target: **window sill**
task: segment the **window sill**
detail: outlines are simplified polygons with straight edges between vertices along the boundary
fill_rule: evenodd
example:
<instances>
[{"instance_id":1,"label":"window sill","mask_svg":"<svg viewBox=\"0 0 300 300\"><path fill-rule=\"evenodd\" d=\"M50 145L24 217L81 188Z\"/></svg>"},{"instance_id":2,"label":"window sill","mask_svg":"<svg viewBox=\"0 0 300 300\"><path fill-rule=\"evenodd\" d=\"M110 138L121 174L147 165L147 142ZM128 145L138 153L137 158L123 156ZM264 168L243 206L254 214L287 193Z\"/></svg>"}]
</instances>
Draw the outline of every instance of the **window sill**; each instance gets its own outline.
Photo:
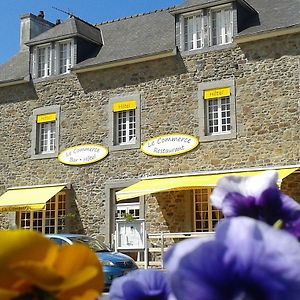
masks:
<instances>
[{"instance_id":1,"label":"window sill","mask_svg":"<svg viewBox=\"0 0 300 300\"><path fill-rule=\"evenodd\" d=\"M32 160L39 159L45 159L56 158L58 157L58 153L56 152L52 153L42 154L36 154L31 156L30 159L34 159Z\"/></svg>"},{"instance_id":2,"label":"window sill","mask_svg":"<svg viewBox=\"0 0 300 300\"><path fill-rule=\"evenodd\" d=\"M231 49L236 47L236 44L234 43L228 43L230 44L214 45L216 46L204 47L204 48L187 51L180 51L182 57L190 56L193 55L198 54L211 52L218 51L222 51L227 49Z\"/></svg>"},{"instance_id":3,"label":"window sill","mask_svg":"<svg viewBox=\"0 0 300 300\"><path fill-rule=\"evenodd\" d=\"M65 78L70 76L71 74L71 72L68 73L67 73L56 75L52 75L47 77L39 78L33 78L33 83L37 83L51 81Z\"/></svg>"},{"instance_id":4,"label":"window sill","mask_svg":"<svg viewBox=\"0 0 300 300\"><path fill-rule=\"evenodd\" d=\"M236 133L234 132L226 134L218 134L206 136L200 136L199 138L200 142L207 142L216 141L227 140L236 139Z\"/></svg>"},{"instance_id":5,"label":"window sill","mask_svg":"<svg viewBox=\"0 0 300 300\"><path fill-rule=\"evenodd\" d=\"M109 148L110 151L120 151L125 150L138 149L140 148L140 144L136 143L135 144L131 144L117 145L110 145Z\"/></svg>"}]
</instances>

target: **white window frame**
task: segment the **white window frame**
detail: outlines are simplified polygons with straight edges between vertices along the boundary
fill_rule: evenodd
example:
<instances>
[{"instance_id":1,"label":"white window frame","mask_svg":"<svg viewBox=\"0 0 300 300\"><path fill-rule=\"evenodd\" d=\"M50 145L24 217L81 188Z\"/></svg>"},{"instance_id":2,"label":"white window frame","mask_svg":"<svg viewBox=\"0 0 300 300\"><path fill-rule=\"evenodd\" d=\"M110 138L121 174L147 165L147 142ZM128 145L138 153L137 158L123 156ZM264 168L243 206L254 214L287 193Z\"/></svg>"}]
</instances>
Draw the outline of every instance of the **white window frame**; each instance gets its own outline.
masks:
<instances>
[{"instance_id":1,"label":"white window frame","mask_svg":"<svg viewBox=\"0 0 300 300\"><path fill-rule=\"evenodd\" d=\"M58 156L59 148L60 118L60 105L53 105L51 106L47 106L34 109L31 118L32 127L31 138L31 147L30 151L32 160L33 159L56 158ZM51 150L49 147L45 151L41 151L41 143L40 136L41 138L40 128L42 123L38 123L38 116L47 114L55 114L56 118L52 121L46 122L45 123L55 122L54 126L55 126L55 137L53 140L54 146ZM50 138L50 131L48 134L49 140ZM47 141L49 141L50 144L50 140Z\"/></svg>"},{"instance_id":2,"label":"white window frame","mask_svg":"<svg viewBox=\"0 0 300 300\"><path fill-rule=\"evenodd\" d=\"M219 81L202 82L198 84L198 93L199 103L198 107L199 117L199 139L203 142L234 139L237 137L236 111L235 88L235 78L227 78L229 79L217 80ZM207 102L212 100L204 98L205 91L213 89L219 89L222 88L229 88L230 90L229 100L230 110L230 130L224 131L220 130L212 134L208 130L207 106ZM218 112L218 117L222 118L222 113ZM221 124L222 120L218 120L218 125ZM214 99L223 99L221 97ZM229 116L224 116L227 118Z\"/></svg>"},{"instance_id":3,"label":"white window frame","mask_svg":"<svg viewBox=\"0 0 300 300\"><path fill-rule=\"evenodd\" d=\"M131 94L121 95L110 98L108 107L109 111L109 140L109 151L115 151L131 149L136 149L140 148L141 140L141 95L137 93L138 94ZM118 118L120 114L125 114L125 130L126 132L124 141L119 142L118 137L119 137ZM114 104L119 103L127 102L129 101L135 101L136 107L135 109L125 109L118 111L113 111ZM130 111L134 111L135 119L134 124L135 122L134 129L130 127ZM135 130L133 137L129 130Z\"/></svg>"},{"instance_id":4,"label":"white window frame","mask_svg":"<svg viewBox=\"0 0 300 300\"><path fill-rule=\"evenodd\" d=\"M56 121L51 121L53 122L49 122L39 123L37 125L38 129L38 154L43 154L54 153L55 151L55 141L57 137L56 134Z\"/></svg>"},{"instance_id":5,"label":"white window frame","mask_svg":"<svg viewBox=\"0 0 300 300\"><path fill-rule=\"evenodd\" d=\"M122 111L114 112L114 137L115 135L114 141L114 145L128 145L135 144L136 140L136 109L131 109L133 110L126 110ZM120 130L120 126L122 127ZM125 122L122 121L125 120Z\"/></svg>"},{"instance_id":6,"label":"white window frame","mask_svg":"<svg viewBox=\"0 0 300 300\"><path fill-rule=\"evenodd\" d=\"M215 98L213 99L205 100L206 130L207 135L211 135L230 134L231 132L231 118L230 113L231 115L230 102L230 96L226 96L226 97ZM211 111L210 112L211 105L210 107L211 104L218 109ZM215 123L215 122L218 124L212 124L211 126L210 122ZM214 131L214 129L216 126L218 130ZM214 128L211 132L210 128L212 127ZM226 103L222 103L225 99ZM214 117L215 113L218 116ZM226 127L225 129L222 127ZM228 108L229 105L229 110Z\"/></svg>"},{"instance_id":7,"label":"white window frame","mask_svg":"<svg viewBox=\"0 0 300 300\"><path fill-rule=\"evenodd\" d=\"M74 40L70 39L61 41L55 43L55 51L56 73L57 75L66 74L70 73L70 69L74 66L74 59L75 61L74 54ZM63 45L66 44L66 53L68 54L64 61L66 61L65 70L61 71L61 66L62 68L61 61L61 55L60 49L61 45Z\"/></svg>"},{"instance_id":8,"label":"white window frame","mask_svg":"<svg viewBox=\"0 0 300 300\"><path fill-rule=\"evenodd\" d=\"M140 217L140 204L139 199L138 197L136 202L129 202L117 203L116 206L116 219L124 219L124 214L131 214L134 219L139 219ZM132 212L133 210L133 214Z\"/></svg>"},{"instance_id":9,"label":"white window frame","mask_svg":"<svg viewBox=\"0 0 300 300\"><path fill-rule=\"evenodd\" d=\"M17 212L17 227L28 230L34 230L44 233L42 234L58 233L62 232L65 226L66 204L66 198L67 193L63 190L50 199L46 204L46 209L42 211L23 211ZM53 203L54 205L54 211L53 208Z\"/></svg>"},{"instance_id":10,"label":"white window frame","mask_svg":"<svg viewBox=\"0 0 300 300\"><path fill-rule=\"evenodd\" d=\"M53 66L52 68L53 62L53 55L52 48L51 44L45 44L40 46L36 46L33 51L33 70L34 78L45 78L51 76L53 73ZM44 51L44 57L43 68L40 68L40 55L42 50ZM40 75L40 69L43 71Z\"/></svg>"},{"instance_id":11,"label":"white window frame","mask_svg":"<svg viewBox=\"0 0 300 300\"><path fill-rule=\"evenodd\" d=\"M209 14L209 22L208 20L209 28L209 42L210 46L223 45L227 44L232 43L233 33L233 11L232 6L223 6L217 7L210 9ZM213 17L214 13L216 16L216 27L214 30L213 25Z\"/></svg>"},{"instance_id":12,"label":"white window frame","mask_svg":"<svg viewBox=\"0 0 300 300\"><path fill-rule=\"evenodd\" d=\"M194 12L191 14L185 14L181 16L180 23L181 48L184 51L190 51L200 49L204 47L204 17L203 12L201 9L200 11ZM190 30L189 26L184 23L190 19L191 21L192 26L192 30ZM197 17L199 17L200 23L200 30L197 30ZM198 39L197 36L198 32L200 33ZM191 43L191 47L189 47L189 43ZM200 44L198 47L198 40ZM187 36L186 34L187 31Z\"/></svg>"}]
</instances>

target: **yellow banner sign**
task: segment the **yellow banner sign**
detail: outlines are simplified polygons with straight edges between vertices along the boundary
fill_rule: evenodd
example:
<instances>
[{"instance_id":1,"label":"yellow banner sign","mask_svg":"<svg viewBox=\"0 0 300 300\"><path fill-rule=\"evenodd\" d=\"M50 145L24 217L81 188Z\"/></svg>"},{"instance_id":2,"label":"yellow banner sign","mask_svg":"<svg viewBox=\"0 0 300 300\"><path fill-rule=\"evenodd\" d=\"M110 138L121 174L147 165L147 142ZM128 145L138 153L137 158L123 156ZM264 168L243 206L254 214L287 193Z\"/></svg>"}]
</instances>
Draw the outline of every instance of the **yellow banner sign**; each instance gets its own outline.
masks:
<instances>
[{"instance_id":1,"label":"yellow banner sign","mask_svg":"<svg viewBox=\"0 0 300 300\"><path fill-rule=\"evenodd\" d=\"M230 96L230 88L228 87L224 88L222 88L206 90L204 92L204 99L206 100L216 98L218 98Z\"/></svg>"},{"instance_id":2,"label":"yellow banner sign","mask_svg":"<svg viewBox=\"0 0 300 300\"><path fill-rule=\"evenodd\" d=\"M113 112L117 112L120 111L136 109L136 101L132 100L133 101L120 102L114 103L113 106Z\"/></svg>"},{"instance_id":3,"label":"yellow banner sign","mask_svg":"<svg viewBox=\"0 0 300 300\"><path fill-rule=\"evenodd\" d=\"M48 114L38 115L37 118L37 123L42 123L56 121L56 113L50 113L52 114Z\"/></svg>"}]
</instances>

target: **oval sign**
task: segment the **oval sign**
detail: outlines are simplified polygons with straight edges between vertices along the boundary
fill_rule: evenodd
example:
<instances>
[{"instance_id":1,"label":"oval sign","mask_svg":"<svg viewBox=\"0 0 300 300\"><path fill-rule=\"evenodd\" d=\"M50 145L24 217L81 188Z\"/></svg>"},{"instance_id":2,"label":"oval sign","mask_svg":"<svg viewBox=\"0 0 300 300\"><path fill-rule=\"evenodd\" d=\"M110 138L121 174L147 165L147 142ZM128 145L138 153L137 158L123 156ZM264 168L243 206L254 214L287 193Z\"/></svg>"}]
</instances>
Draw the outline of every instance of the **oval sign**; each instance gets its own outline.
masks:
<instances>
[{"instance_id":1,"label":"oval sign","mask_svg":"<svg viewBox=\"0 0 300 300\"><path fill-rule=\"evenodd\" d=\"M80 145L68 148L62 151L58 156L58 160L62 163L70 165L81 165L90 164L100 160L104 158L108 153L108 149L100 145L94 144L87 144L83 145Z\"/></svg>"},{"instance_id":2,"label":"oval sign","mask_svg":"<svg viewBox=\"0 0 300 300\"><path fill-rule=\"evenodd\" d=\"M145 153L149 155L156 156L169 156L178 155L189 151L195 148L199 143L198 139L192 136L183 134L167 134L169 135L164 135L153 138L143 143L141 150Z\"/></svg>"}]
</instances>

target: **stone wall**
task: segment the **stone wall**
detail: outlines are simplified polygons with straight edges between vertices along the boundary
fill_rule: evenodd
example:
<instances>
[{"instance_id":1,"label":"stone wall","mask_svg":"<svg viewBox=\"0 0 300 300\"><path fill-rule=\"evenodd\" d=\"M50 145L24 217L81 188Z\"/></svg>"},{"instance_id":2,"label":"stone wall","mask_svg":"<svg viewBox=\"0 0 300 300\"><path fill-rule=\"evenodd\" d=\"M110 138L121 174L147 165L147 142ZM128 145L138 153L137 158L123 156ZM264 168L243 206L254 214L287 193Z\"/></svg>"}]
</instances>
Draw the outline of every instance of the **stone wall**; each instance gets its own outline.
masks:
<instances>
[{"instance_id":1,"label":"stone wall","mask_svg":"<svg viewBox=\"0 0 300 300\"><path fill-rule=\"evenodd\" d=\"M73 74L16 86L7 87L0 90L1 137L0 158L0 193L2 194L8 187L68 182L72 184L74 197L73 209L78 211L78 221L71 231L82 231L91 234L100 234L106 231L105 216L109 214L105 209L106 196L105 185L111 181L138 178L144 176L255 167L291 165L299 163L300 144L299 96L299 61L300 35L294 35L243 44L241 46L231 45L220 50L211 52L200 51L191 55L178 55L174 57L86 73L77 76ZM162 158L147 156L137 149L110 152L106 158L94 164L82 166L69 166L61 164L57 159L31 160L30 155L32 122L30 118L35 108L52 105L61 105L60 150L76 145L88 143L98 143L108 147L108 133L111 129L108 120L109 98L132 93L141 93L141 141L160 135L172 133L182 133L199 136L198 83L224 79L235 77L236 97L237 139L209 142L201 142L197 148L183 155ZM169 218L156 209L146 212L146 218ZM183 205L180 200L173 200L168 204L170 210ZM0 214L3 221L0 226L7 227L8 221L6 214ZM151 231L157 231L154 225L150 225ZM294 180L298 186L299 176Z\"/></svg>"}]
</instances>

